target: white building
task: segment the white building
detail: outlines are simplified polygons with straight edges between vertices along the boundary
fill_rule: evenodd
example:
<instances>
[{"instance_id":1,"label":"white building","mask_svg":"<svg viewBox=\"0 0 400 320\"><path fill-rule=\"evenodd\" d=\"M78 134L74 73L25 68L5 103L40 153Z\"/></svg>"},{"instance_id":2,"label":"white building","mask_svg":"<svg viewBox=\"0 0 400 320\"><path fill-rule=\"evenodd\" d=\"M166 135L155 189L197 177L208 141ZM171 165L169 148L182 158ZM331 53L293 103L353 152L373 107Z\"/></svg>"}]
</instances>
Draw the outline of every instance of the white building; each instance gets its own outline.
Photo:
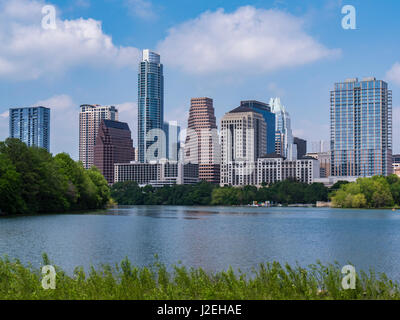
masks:
<instances>
[{"instance_id":1,"label":"white building","mask_svg":"<svg viewBox=\"0 0 400 320\"><path fill-rule=\"evenodd\" d=\"M221 121L221 177L220 184L237 186L244 185L255 185L257 181L256 169L257 159L266 153L266 124L262 115L247 107L241 106L225 114Z\"/></svg>"},{"instance_id":2,"label":"white building","mask_svg":"<svg viewBox=\"0 0 400 320\"><path fill-rule=\"evenodd\" d=\"M283 181L289 179L294 179L301 182L310 184L320 177L320 169L318 160L311 158L306 158L295 160L285 160L283 156L275 154L273 155L267 155L258 159L257 164L257 185L260 186L264 184L271 184L279 181Z\"/></svg>"},{"instance_id":3,"label":"white building","mask_svg":"<svg viewBox=\"0 0 400 320\"><path fill-rule=\"evenodd\" d=\"M292 133L290 116L281 102L279 98L271 98L269 104L271 107L271 112L275 113L276 119L276 150L275 148L276 153L282 155L289 160L297 160L297 147L294 143L294 138Z\"/></svg>"}]
</instances>

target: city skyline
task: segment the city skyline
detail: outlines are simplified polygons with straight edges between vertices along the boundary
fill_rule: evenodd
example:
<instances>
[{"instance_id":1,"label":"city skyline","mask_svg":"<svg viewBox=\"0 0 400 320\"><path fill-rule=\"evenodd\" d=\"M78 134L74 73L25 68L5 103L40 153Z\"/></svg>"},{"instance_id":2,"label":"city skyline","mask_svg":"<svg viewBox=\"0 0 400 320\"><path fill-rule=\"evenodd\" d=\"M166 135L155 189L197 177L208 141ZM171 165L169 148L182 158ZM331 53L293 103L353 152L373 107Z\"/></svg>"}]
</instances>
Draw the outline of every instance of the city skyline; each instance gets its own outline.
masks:
<instances>
[{"instance_id":1,"label":"city skyline","mask_svg":"<svg viewBox=\"0 0 400 320\"><path fill-rule=\"evenodd\" d=\"M207 1L193 5L173 1L166 7L159 1L148 2L154 15L137 16L138 8L128 7L124 1L100 2L50 1L0 1L2 28L9 31L4 39L4 46L0 51L0 93L3 99L0 109L0 141L8 137L8 109L13 106L45 105L52 108L52 153L67 152L78 160L78 128L76 111L82 103L97 103L103 105L115 105L120 111L120 115L129 125L137 141L137 97L135 79L141 48L149 48L161 54L165 67L164 74L168 80L165 97L165 120L177 120L181 128L185 129L190 97L209 96L213 98L216 116L219 121L225 113L239 101L251 99L266 101L271 97L279 96L291 112L293 135L310 141L329 140L329 91L333 83L349 77L375 76L388 82L393 91L393 106L394 124L399 117L400 61L399 44L391 40L398 24L391 16L397 12L400 5L397 1L389 1L382 5L359 1L352 1L357 13L357 30L344 30L341 25L343 3L329 0L329 4L308 0L292 6L285 1L240 1L215 3ZM24 48L24 60L17 60L22 56L11 50L14 43L25 41L16 37L25 26L37 31L37 41L30 41L31 48ZM57 31L41 30L42 8L45 3L55 5L57 10ZM211 48L209 59L205 60L197 54L191 37L201 27L205 31L196 38L198 48ZM275 40L277 32L267 21L276 21L276 29L281 32L280 46L270 47L267 40ZM399 153L399 130L395 125L393 136L394 153ZM307 56L299 49L293 37L304 41L310 50ZM215 34L212 27L222 21L227 23L224 34ZM285 50L293 46L297 59L284 55ZM52 42L50 54L40 48L46 48L45 41ZM94 47L86 47L87 36L93 38ZM230 27L235 21L239 22L237 34ZM82 50L75 50L72 54L67 48L81 46ZM87 30L87 33L74 33L70 30ZM33 52L37 60L30 59L29 52ZM232 52L240 52L240 57L232 56ZM306 130L314 124L317 130ZM374 38L374 46L366 46ZM74 29L67 28L67 20ZM119 16L119 23L114 18L115 14ZM238 50L228 50L236 45ZM240 77L235 76L240 71Z\"/></svg>"}]
</instances>

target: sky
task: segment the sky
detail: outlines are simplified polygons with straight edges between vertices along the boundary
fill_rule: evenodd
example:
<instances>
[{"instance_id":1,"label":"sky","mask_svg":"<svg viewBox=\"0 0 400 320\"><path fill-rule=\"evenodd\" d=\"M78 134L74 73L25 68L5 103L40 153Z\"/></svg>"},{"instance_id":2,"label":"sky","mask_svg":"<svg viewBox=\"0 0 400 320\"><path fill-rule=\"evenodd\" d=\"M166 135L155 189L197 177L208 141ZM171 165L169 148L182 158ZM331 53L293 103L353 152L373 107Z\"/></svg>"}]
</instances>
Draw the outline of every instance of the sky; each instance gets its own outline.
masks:
<instances>
[{"instance_id":1,"label":"sky","mask_svg":"<svg viewBox=\"0 0 400 320\"><path fill-rule=\"evenodd\" d=\"M137 70L142 48L160 52L164 67L165 87L165 120L175 120L185 129L192 96L213 98L218 124L224 114L238 106L241 100L253 99L266 102L272 97L280 97L290 115L294 134L309 141L329 140L329 120L330 92L336 82L355 77L362 78L372 76L387 81L393 92L393 151L400 153L400 19L400 0L348 0L259 0L255 1L225 0L167 0L66 0L49 2L40 0L0 0L0 141L8 137L8 111L10 107L22 107L42 105L51 108L51 153L66 152L78 160L79 128L79 105L84 104L116 105L119 110L119 121L128 122L135 142L137 138ZM344 29L342 7L351 4L355 9L356 29ZM48 28L47 5L55 7L55 28Z\"/></svg>"}]
</instances>

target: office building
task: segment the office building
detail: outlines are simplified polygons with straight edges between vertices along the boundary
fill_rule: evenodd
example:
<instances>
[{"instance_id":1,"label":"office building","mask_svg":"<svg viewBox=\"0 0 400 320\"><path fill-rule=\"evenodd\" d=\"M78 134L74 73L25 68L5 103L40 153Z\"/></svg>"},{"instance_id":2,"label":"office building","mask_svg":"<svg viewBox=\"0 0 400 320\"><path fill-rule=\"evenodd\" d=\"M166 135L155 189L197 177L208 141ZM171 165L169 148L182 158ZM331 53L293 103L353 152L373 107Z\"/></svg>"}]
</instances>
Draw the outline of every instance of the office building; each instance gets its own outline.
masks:
<instances>
[{"instance_id":1,"label":"office building","mask_svg":"<svg viewBox=\"0 0 400 320\"><path fill-rule=\"evenodd\" d=\"M392 163L393 173L400 177L400 154L394 154L392 158Z\"/></svg>"},{"instance_id":2,"label":"office building","mask_svg":"<svg viewBox=\"0 0 400 320\"><path fill-rule=\"evenodd\" d=\"M334 88L331 92L331 106L330 110L331 130L331 175L336 176L369 176L382 175L386 176L392 173L392 93L386 82L370 77L360 81L356 78L335 84Z\"/></svg>"},{"instance_id":3,"label":"office building","mask_svg":"<svg viewBox=\"0 0 400 320\"><path fill-rule=\"evenodd\" d=\"M98 130L100 126L101 120L109 120L118 121L118 110L113 106L87 105L80 105L79 126L79 159L83 164L84 168L89 169L93 165L94 157L94 147Z\"/></svg>"},{"instance_id":4,"label":"office building","mask_svg":"<svg viewBox=\"0 0 400 320\"><path fill-rule=\"evenodd\" d=\"M133 147L133 141L131 138L131 132L127 123L109 120L102 120L98 131L94 148L94 164L101 172L110 185L114 182L114 163L129 163L130 161L134 161L135 155L135 151Z\"/></svg>"},{"instance_id":5,"label":"office building","mask_svg":"<svg viewBox=\"0 0 400 320\"><path fill-rule=\"evenodd\" d=\"M198 164L183 164L182 162L161 160L163 161L157 161L145 163L136 162L126 163L119 163L114 165L114 182L134 181L142 186L147 185L151 185L155 187L161 187L166 185L183 184L194 184L199 182L198 175Z\"/></svg>"},{"instance_id":6,"label":"office building","mask_svg":"<svg viewBox=\"0 0 400 320\"><path fill-rule=\"evenodd\" d=\"M257 176L256 171L257 159L266 154L266 124L263 116L259 113L248 107L241 106L225 114L221 121L221 175L220 184L237 186L244 185L255 185L257 182Z\"/></svg>"},{"instance_id":7,"label":"office building","mask_svg":"<svg viewBox=\"0 0 400 320\"><path fill-rule=\"evenodd\" d=\"M311 157L317 160L318 160L320 167L320 178L327 178L331 175L330 170L331 172L331 157L330 152L319 152L315 153L307 153L307 157Z\"/></svg>"},{"instance_id":8,"label":"office building","mask_svg":"<svg viewBox=\"0 0 400 320\"><path fill-rule=\"evenodd\" d=\"M275 113L271 112L271 107L265 103L253 100L247 101L241 101L241 106L247 107L254 110L262 115L266 124L266 133L267 153L275 153L275 140L276 122L276 118Z\"/></svg>"},{"instance_id":9,"label":"office building","mask_svg":"<svg viewBox=\"0 0 400 320\"><path fill-rule=\"evenodd\" d=\"M290 116L286 109L282 104L280 98L271 98L269 104L273 113L275 114L276 127L275 140L275 153L279 154L283 156L289 160L297 160L297 147L294 143L294 138L292 133Z\"/></svg>"},{"instance_id":10,"label":"office building","mask_svg":"<svg viewBox=\"0 0 400 320\"><path fill-rule=\"evenodd\" d=\"M139 162L144 163L153 159L147 153L148 147L153 144L156 140L146 139L148 132L154 129L162 130L164 122L164 85L163 66L160 61L160 55L147 49L142 51L142 60L139 65L138 82L138 140Z\"/></svg>"},{"instance_id":11,"label":"office building","mask_svg":"<svg viewBox=\"0 0 400 320\"><path fill-rule=\"evenodd\" d=\"M179 159L180 141L180 133L181 129L179 125L178 127L177 121L167 121L169 122L164 122L163 128L165 136L165 138L166 152L165 150L166 159L173 161L178 161Z\"/></svg>"},{"instance_id":12,"label":"office building","mask_svg":"<svg viewBox=\"0 0 400 320\"><path fill-rule=\"evenodd\" d=\"M269 154L258 159L257 164L257 185L261 186L264 184L268 185L279 181L283 181L289 179L293 179L304 183L311 184L316 179L320 177L320 172L318 160L311 158L306 158L295 160L286 160L282 155L274 154Z\"/></svg>"},{"instance_id":13,"label":"office building","mask_svg":"<svg viewBox=\"0 0 400 320\"><path fill-rule=\"evenodd\" d=\"M297 153L297 158L300 159L304 157L306 155L307 151L307 141L303 139L296 137L294 137L294 142L292 142L296 145Z\"/></svg>"},{"instance_id":14,"label":"office building","mask_svg":"<svg viewBox=\"0 0 400 320\"><path fill-rule=\"evenodd\" d=\"M211 98L203 97L201 98L192 98L189 114L187 135L186 136L184 152L184 159L185 163L194 163L199 165L199 179L213 183L220 183L220 153L221 153L213 104L213 100Z\"/></svg>"},{"instance_id":15,"label":"office building","mask_svg":"<svg viewBox=\"0 0 400 320\"><path fill-rule=\"evenodd\" d=\"M14 108L9 109L9 137L19 139L29 146L36 146L45 149L50 152L50 109L40 106L36 107Z\"/></svg>"}]
</instances>

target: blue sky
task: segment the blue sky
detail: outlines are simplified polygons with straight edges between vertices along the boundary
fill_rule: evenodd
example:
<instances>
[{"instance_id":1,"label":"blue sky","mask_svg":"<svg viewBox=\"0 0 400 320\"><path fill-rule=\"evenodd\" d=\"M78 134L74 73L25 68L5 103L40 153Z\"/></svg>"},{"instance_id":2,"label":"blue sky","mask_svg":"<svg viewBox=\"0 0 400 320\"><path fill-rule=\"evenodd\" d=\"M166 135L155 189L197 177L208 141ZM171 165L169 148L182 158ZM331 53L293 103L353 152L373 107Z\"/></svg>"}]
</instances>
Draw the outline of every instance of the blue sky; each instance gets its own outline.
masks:
<instances>
[{"instance_id":1,"label":"blue sky","mask_svg":"<svg viewBox=\"0 0 400 320\"><path fill-rule=\"evenodd\" d=\"M272 97L279 96L290 113L295 134L310 141L329 139L329 93L334 83L350 77L374 76L388 81L393 92L394 152L400 152L399 128L400 116L400 21L398 17L400 2L396 0L373 1L303 0L240 1L126 0L69 0L46 2L39 0L0 0L0 141L8 137L8 123L7 110L11 107L41 104L52 108L51 149L52 153L69 152L76 160L78 156L78 121L79 105L86 103L117 105L120 110L120 121L129 122L135 141L137 133L137 66L141 50L147 48L160 52L165 71L165 120L177 120L185 128L191 97L206 96L213 98L218 122L224 113L238 106L241 100L256 99L267 102ZM357 30L343 30L341 23L343 16L341 9L348 3L356 8ZM41 25L43 15L41 10L44 5L54 5L56 9L57 30L44 30Z\"/></svg>"}]
</instances>

